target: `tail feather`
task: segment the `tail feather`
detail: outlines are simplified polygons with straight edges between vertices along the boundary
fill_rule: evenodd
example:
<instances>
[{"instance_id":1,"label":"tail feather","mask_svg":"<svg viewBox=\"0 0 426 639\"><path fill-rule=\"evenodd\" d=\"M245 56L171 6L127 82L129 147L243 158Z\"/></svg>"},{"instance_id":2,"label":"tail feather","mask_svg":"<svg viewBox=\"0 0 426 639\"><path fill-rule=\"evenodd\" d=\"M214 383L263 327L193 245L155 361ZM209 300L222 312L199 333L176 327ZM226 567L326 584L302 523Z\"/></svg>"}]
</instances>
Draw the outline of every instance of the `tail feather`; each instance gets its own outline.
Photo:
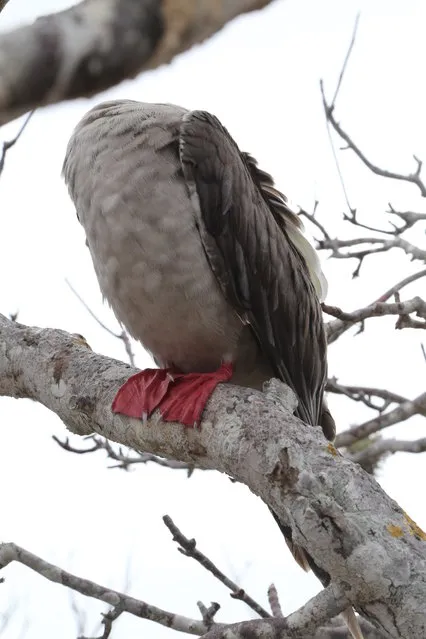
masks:
<instances>
[{"instance_id":1,"label":"tail feather","mask_svg":"<svg viewBox=\"0 0 426 639\"><path fill-rule=\"evenodd\" d=\"M358 621L358 619L352 607L348 607L348 608L341 613L341 614L347 626L349 631L354 639L364 639L364 637Z\"/></svg>"}]
</instances>

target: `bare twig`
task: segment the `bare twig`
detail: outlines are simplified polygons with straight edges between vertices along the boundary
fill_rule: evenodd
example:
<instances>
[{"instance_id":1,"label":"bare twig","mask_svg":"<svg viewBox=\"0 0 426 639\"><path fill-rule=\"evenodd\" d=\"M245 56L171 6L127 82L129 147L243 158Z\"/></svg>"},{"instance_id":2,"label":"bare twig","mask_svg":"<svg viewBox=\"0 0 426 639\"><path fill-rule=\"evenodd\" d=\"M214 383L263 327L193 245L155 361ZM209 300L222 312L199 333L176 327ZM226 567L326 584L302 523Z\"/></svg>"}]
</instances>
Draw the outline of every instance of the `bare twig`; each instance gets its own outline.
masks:
<instances>
[{"instance_id":1,"label":"bare twig","mask_svg":"<svg viewBox=\"0 0 426 639\"><path fill-rule=\"evenodd\" d=\"M400 248L414 260L419 260L426 263L426 250L414 245L403 238L397 236L390 239L370 237L347 239L340 239L334 238L330 239L324 238L318 242L318 250L332 250L332 258L343 259L349 259L351 258L362 259L366 256L374 253L388 251L394 248ZM365 244L368 248L362 250L353 252L341 252L340 248L349 248ZM372 244L378 248L371 248Z\"/></svg>"},{"instance_id":2,"label":"bare twig","mask_svg":"<svg viewBox=\"0 0 426 639\"><path fill-rule=\"evenodd\" d=\"M317 227L326 239L331 240L330 236L327 232L325 228L318 220L316 216L316 211L318 204L317 200L314 205L313 213L308 213L305 209L301 208L299 211L299 215L307 218L311 223Z\"/></svg>"},{"instance_id":3,"label":"bare twig","mask_svg":"<svg viewBox=\"0 0 426 639\"><path fill-rule=\"evenodd\" d=\"M78 639L109 639L113 628L113 624L124 611L123 606L121 601L118 605L112 608L106 613L102 613L102 624L104 628L103 634L97 637L93 637L79 636Z\"/></svg>"},{"instance_id":4,"label":"bare twig","mask_svg":"<svg viewBox=\"0 0 426 639\"><path fill-rule=\"evenodd\" d=\"M388 213L399 217L404 221L404 225L400 227L395 226L397 225L392 224L394 231L392 232L396 235L399 235L411 228L419 221L426 221L426 213L422 213L410 211L399 211L395 210L389 202L389 209Z\"/></svg>"},{"instance_id":5,"label":"bare twig","mask_svg":"<svg viewBox=\"0 0 426 639\"><path fill-rule=\"evenodd\" d=\"M121 446L117 449L105 438L95 435L90 435L85 439L92 441L92 445L86 448L75 447L71 445L68 436L63 441L54 435L52 437L57 444L66 451L78 454L83 454L92 453L101 450L105 450L109 458L119 463L112 465L108 468L116 468L128 471L134 464L144 464L151 462L164 467L176 470L186 470L189 478L195 469L195 465L175 460L165 459L152 454L126 450Z\"/></svg>"},{"instance_id":6,"label":"bare twig","mask_svg":"<svg viewBox=\"0 0 426 639\"><path fill-rule=\"evenodd\" d=\"M272 614L275 617L283 617L283 615L281 607L277 590L273 582L268 589L268 599Z\"/></svg>"},{"instance_id":7,"label":"bare twig","mask_svg":"<svg viewBox=\"0 0 426 639\"><path fill-rule=\"evenodd\" d=\"M211 604L208 608L200 601L198 601L197 604L198 607L202 616L203 621L209 629L213 625L213 621L216 614L220 610L220 605L216 602L211 602Z\"/></svg>"},{"instance_id":8,"label":"bare twig","mask_svg":"<svg viewBox=\"0 0 426 639\"><path fill-rule=\"evenodd\" d=\"M377 459L386 455L390 455L399 452L404 452L416 454L426 452L426 438L423 438L411 441L412 440L400 440L391 438L387 439L381 438L380 439L372 443L363 450L353 454L350 457L352 461L359 463L362 465L371 458Z\"/></svg>"},{"instance_id":9,"label":"bare twig","mask_svg":"<svg viewBox=\"0 0 426 639\"><path fill-rule=\"evenodd\" d=\"M13 543L1 543L0 548L0 570L15 560L33 570L52 582L57 583L79 592L84 595L107 603L115 609L119 608L122 612L126 612L140 618L148 619L175 630L197 635L203 634L208 630L203 621L188 618L160 609L141 600L136 599L125 594L100 585L94 582L74 575L48 562Z\"/></svg>"},{"instance_id":10,"label":"bare twig","mask_svg":"<svg viewBox=\"0 0 426 639\"><path fill-rule=\"evenodd\" d=\"M331 108L334 108L335 103L337 99L340 89L345 72L355 43L358 28L359 24L360 14L358 11L355 21L352 34L351 40L343 63L340 73L334 96L331 103Z\"/></svg>"},{"instance_id":11,"label":"bare twig","mask_svg":"<svg viewBox=\"0 0 426 639\"><path fill-rule=\"evenodd\" d=\"M343 219L348 222L357 227L365 229L371 231L384 234L391 235L395 235L394 230L390 230L374 227L370 225L360 222L358 218L358 213L357 209L350 208L348 213L343 213Z\"/></svg>"},{"instance_id":12,"label":"bare twig","mask_svg":"<svg viewBox=\"0 0 426 639\"><path fill-rule=\"evenodd\" d=\"M413 157L416 165L415 172L404 174L383 169L370 161L336 120L334 116L334 104L327 102L325 95L323 81L321 80L320 85L323 104L327 120L339 136L345 141L347 145L359 158L364 164L370 170L375 174L387 178L402 181L416 185L420 191L422 197L426 197L426 186L420 176L422 168L422 161L414 155Z\"/></svg>"},{"instance_id":13,"label":"bare twig","mask_svg":"<svg viewBox=\"0 0 426 639\"><path fill-rule=\"evenodd\" d=\"M422 320L419 327L426 328L426 310L426 302L419 297L415 297L410 300L403 302L390 303L376 302L365 307L349 313L343 311L338 307L322 304L322 311L338 319L327 324L327 332L329 344L335 341L342 333L355 324L369 318L390 315L408 315L415 312ZM396 329L405 327L397 323Z\"/></svg>"},{"instance_id":14,"label":"bare twig","mask_svg":"<svg viewBox=\"0 0 426 639\"><path fill-rule=\"evenodd\" d=\"M408 398L392 392L386 389L351 385L343 385L338 383L336 378L332 378L327 381L326 391L344 395L354 401L363 403L370 408L382 412L388 408L392 404L399 404L410 401ZM378 404L372 399L377 398L383 400ZM424 416L426 416L425 410Z\"/></svg>"},{"instance_id":15,"label":"bare twig","mask_svg":"<svg viewBox=\"0 0 426 639\"><path fill-rule=\"evenodd\" d=\"M236 584L217 568L214 563L196 548L196 543L195 539L187 539L183 534L170 517L167 515L163 517L164 523L173 535L173 540L179 544L179 551L183 554L194 559L210 572L222 583L231 590L231 597L243 601L262 618L267 618L271 616L264 608L253 599L240 587Z\"/></svg>"},{"instance_id":16,"label":"bare twig","mask_svg":"<svg viewBox=\"0 0 426 639\"><path fill-rule=\"evenodd\" d=\"M82 636L86 626L87 620L87 614L85 609L81 606L77 600L76 592L70 588L69 593L69 599L71 610L73 614L73 618L76 625L79 639Z\"/></svg>"},{"instance_id":17,"label":"bare twig","mask_svg":"<svg viewBox=\"0 0 426 639\"><path fill-rule=\"evenodd\" d=\"M0 157L0 175L2 174L4 167L7 152L14 146L21 136L28 124L31 118L35 111L35 109L28 114L24 120L22 125L18 132L14 138L8 141L2 143L2 147ZM0 13L4 5L2 7L0 2Z\"/></svg>"},{"instance_id":18,"label":"bare twig","mask_svg":"<svg viewBox=\"0 0 426 639\"><path fill-rule=\"evenodd\" d=\"M347 607L347 601L341 593L335 591L332 586L328 586L311 599L301 608L285 618L279 617L271 617L242 622L226 626L216 626L205 635L204 639L247 639L251 638L276 639L326 639L329 635L322 631L316 632L319 626L330 621L330 618L335 616Z\"/></svg>"},{"instance_id":19,"label":"bare twig","mask_svg":"<svg viewBox=\"0 0 426 639\"><path fill-rule=\"evenodd\" d=\"M326 113L326 118L327 132L334 160L344 196L349 212L349 220L352 216L356 216L356 210L351 206L348 193L338 157L331 132L329 120ZM358 28L360 14L358 13L356 17L351 39L342 67L340 73L338 81L332 102L330 106L331 111L334 108L341 86L346 69L348 65L355 42ZM321 81L321 88L322 86L322 79Z\"/></svg>"},{"instance_id":20,"label":"bare twig","mask_svg":"<svg viewBox=\"0 0 426 639\"><path fill-rule=\"evenodd\" d=\"M375 301L380 302L385 302L393 295L401 290L406 286L423 277L426 277L426 268L405 278L393 286L389 289Z\"/></svg>"},{"instance_id":21,"label":"bare twig","mask_svg":"<svg viewBox=\"0 0 426 639\"><path fill-rule=\"evenodd\" d=\"M98 317L91 309L88 305L72 285L66 277L65 282L73 293L88 312L95 320L107 333L123 342L125 349L129 362L133 366L135 366L134 354L132 352L130 339L128 335L124 330L120 333L116 333L107 327Z\"/></svg>"},{"instance_id":22,"label":"bare twig","mask_svg":"<svg viewBox=\"0 0 426 639\"><path fill-rule=\"evenodd\" d=\"M426 392L413 399L402 403L390 412L380 414L375 418L364 423L353 427L338 435L335 443L336 447L346 447L357 441L367 437L388 427L406 420L416 414L423 414L426 410Z\"/></svg>"}]
</instances>

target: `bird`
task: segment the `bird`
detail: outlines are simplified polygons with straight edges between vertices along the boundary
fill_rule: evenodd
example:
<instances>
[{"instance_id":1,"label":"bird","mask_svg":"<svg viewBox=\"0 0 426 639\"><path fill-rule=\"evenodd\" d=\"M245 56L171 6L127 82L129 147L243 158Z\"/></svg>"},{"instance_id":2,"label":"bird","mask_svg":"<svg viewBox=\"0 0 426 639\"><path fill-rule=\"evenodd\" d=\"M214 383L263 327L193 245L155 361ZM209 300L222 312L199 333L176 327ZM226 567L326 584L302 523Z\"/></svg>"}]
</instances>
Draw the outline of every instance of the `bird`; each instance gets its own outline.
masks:
<instances>
[{"instance_id":1,"label":"bird","mask_svg":"<svg viewBox=\"0 0 426 639\"><path fill-rule=\"evenodd\" d=\"M269 173L262 170L253 155L243 152L217 117L204 110L189 110L176 105L113 99L99 104L86 113L75 128L68 143L62 173L82 227L102 293L122 325L151 354L158 368L150 368L132 375L117 392L111 407L114 412L143 420L158 409L164 421L179 422L188 427L200 427L205 404L218 384L229 382L260 391L267 380L276 377L289 386L298 398L296 415L307 424L321 427L327 440L334 441L336 429L324 395L327 372L327 342L321 306L328 290L317 252L305 236L303 223ZM306 570L311 568L325 587L331 578L304 549L293 543L291 530L272 512L297 562ZM345 619L354 639L363 639L353 608L347 609Z\"/></svg>"}]
</instances>

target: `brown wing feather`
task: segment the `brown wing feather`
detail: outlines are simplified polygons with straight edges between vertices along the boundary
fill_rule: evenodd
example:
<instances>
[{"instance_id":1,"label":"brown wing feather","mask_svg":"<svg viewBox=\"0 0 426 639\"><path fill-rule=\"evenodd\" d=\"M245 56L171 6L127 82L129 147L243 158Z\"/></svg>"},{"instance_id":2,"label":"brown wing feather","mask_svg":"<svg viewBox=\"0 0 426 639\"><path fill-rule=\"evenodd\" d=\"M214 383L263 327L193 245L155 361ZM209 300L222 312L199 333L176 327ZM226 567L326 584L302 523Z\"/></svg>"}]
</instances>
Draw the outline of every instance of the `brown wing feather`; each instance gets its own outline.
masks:
<instances>
[{"instance_id":1,"label":"brown wing feather","mask_svg":"<svg viewBox=\"0 0 426 639\"><path fill-rule=\"evenodd\" d=\"M330 440L334 438L334 423L326 407L322 410L323 394L327 371L326 356L326 340L319 301L306 264L286 232L286 222L300 227L300 220L287 206L285 197L275 188L271 176L260 170L251 155L241 152L227 131L215 117L206 112L194 111L184 116L180 137L180 154L183 172L198 215L198 227L207 257L228 302L249 322L260 345L280 379L293 388L299 399L297 413L304 421L313 425L319 424L323 414L330 416L322 421L324 433ZM325 587L330 581L330 577L303 548L293 543L291 528L281 522L275 513L271 510L296 561L306 570L310 567ZM348 608L345 619L354 639L363 639L353 610Z\"/></svg>"},{"instance_id":2,"label":"brown wing feather","mask_svg":"<svg viewBox=\"0 0 426 639\"><path fill-rule=\"evenodd\" d=\"M285 198L273 186L272 177L258 169L254 159L247 154L242 154L226 130L214 116L202 111L194 111L185 116L181 127L180 144L181 163L188 186L199 203L199 230L208 259L227 299L241 315L247 318L266 356L275 370L276 375L294 390L299 400L298 415L309 424L319 424L326 373L326 341L319 301L302 256L290 240L286 231L285 215L296 217L286 206Z\"/></svg>"}]
</instances>

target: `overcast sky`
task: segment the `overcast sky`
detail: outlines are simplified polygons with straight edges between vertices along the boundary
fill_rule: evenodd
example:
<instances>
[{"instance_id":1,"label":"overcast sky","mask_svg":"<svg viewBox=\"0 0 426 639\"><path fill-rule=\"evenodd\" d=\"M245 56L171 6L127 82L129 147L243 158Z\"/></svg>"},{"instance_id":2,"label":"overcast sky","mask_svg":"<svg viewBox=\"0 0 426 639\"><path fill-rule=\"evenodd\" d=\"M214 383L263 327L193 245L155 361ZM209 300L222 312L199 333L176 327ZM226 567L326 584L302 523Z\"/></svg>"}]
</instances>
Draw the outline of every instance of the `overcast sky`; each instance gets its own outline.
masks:
<instances>
[{"instance_id":1,"label":"overcast sky","mask_svg":"<svg viewBox=\"0 0 426 639\"><path fill-rule=\"evenodd\" d=\"M83 235L59 174L66 144L75 123L95 102L112 97L176 103L189 108L204 108L217 114L242 148L254 154L293 201L310 208L318 198L320 219L336 233L353 233L341 225L344 202L326 132L319 91L319 79L323 77L328 95L332 94L350 38L356 14L361 9L360 31L338 102L337 116L375 163L406 172L413 169L412 153L426 159L424 69L426 46L424 30L426 8L423 0L278 0L262 12L241 17L208 42L179 57L172 64L128 82L90 100L80 100L38 111L16 147L9 152L0 184L0 313L19 312L20 322L82 333L94 350L123 359L123 345L99 328L64 284L67 277L101 319L113 329L119 328L110 310L103 305ZM319 589L316 579L303 573L292 559L265 506L246 489L217 474L197 472L189 481L183 474L147 465L129 473L109 469L103 456L75 456L60 450L50 437L67 435L61 420L36 403L1 398L0 403L0 430L1 540L15 542L66 569L162 607L189 616L197 616L196 600L217 601L223 606L217 620L235 621L248 616L244 605L236 601L199 566L179 554L160 518L168 512L187 535L196 537L201 549L266 606L266 590L272 581L277 585L285 614L293 610ZM330 348L330 373L344 382L377 385L413 397L424 389L425 371L418 331L393 331L394 320L371 320L361 337L351 333ZM5 570L6 583L0 587L0 614L11 602L18 606L3 638L18 639L27 623L27 637L74 639L78 634L67 591L14 564ZM326 261L324 268L330 283L328 302L350 310L370 302L417 267L396 251L386 258L370 258L360 279L351 281L352 263ZM383 222L388 201L404 209L426 210L414 187L375 179L349 152L342 154L342 165L352 204L357 207L368 225ZM419 488L426 480L425 457L400 454L387 462L380 473L380 483L421 526L426 526L426 508ZM0 16L0 29L4 30L70 4L61 0L11 0ZM171 630L126 616L118 623L114 637L164 639L171 637ZM332 398L332 406L341 429L366 417L365 411ZM387 433L409 439L424 435L425 419L414 418ZM102 606L76 595L77 604L88 613L85 634L94 634ZM16 121L2 128L0 139L10 139L21 123ZM135 347L140 367L151 363L140 347ZM425 234L414 230L413 241L425 248ZM419 283L403 294L426 293Z\"/></svg>"}]
</instances>

